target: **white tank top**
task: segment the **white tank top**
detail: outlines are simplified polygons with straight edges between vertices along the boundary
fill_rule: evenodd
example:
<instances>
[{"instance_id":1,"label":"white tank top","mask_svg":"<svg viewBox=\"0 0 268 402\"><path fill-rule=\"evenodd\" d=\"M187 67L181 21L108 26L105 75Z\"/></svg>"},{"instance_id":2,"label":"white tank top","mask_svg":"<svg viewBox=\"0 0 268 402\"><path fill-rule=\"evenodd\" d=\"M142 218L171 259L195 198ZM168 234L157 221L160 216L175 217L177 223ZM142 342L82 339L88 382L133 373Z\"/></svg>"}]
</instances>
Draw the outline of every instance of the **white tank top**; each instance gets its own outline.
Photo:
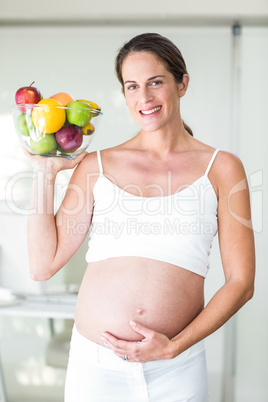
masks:
<instances>
[{"instance_id":1,"label":"white tank top","mask_svg":"<svg viewBox=\"0 0 268 402\"><path fill-rule=\"evenodd\" d=\"M153 260L158 260L181 267L200 275L206 277L209 267L209 258L212 242L218 228L217 219L217 208L218 204L216 195L208 176L209 171L219 149L216 149L207 167L205 174L189 186L172 195L153 197L144 197L131 194L112 183L103 173L100 151L97 152L100 174L93 189L94 205L92 223L89 234L89 248L85 258L87 262L99 261L114 257L127 256L136 256L149 258Z\"/></svg>"}]
</instances>

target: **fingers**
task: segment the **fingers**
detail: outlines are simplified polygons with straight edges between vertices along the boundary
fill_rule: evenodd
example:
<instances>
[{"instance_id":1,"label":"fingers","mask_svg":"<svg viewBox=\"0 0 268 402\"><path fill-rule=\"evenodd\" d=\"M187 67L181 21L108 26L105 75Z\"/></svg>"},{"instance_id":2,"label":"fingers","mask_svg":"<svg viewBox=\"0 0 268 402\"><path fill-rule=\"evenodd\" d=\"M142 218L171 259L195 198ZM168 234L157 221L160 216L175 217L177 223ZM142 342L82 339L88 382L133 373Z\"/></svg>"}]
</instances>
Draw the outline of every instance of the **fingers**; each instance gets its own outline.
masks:
<instances>
[{"instance_id":1,"label":"fingers","mask_svg":"<svg viewBox=\"0 0 268 402\"><path fill-rule=\"evenodd\" d=\"M123 358L127 355L128 357L127 362L141 362L143 363L151 359L147 359L146 353L144 356L144 351L145 343L140 341L128 341L120 340L108 333L104 333L101 338L105 347L109 348L115 354L119 357L125 360L127 360Z\"/></svg>"},{"instance_id":2,"label":"fingers","mask_svg":"<svg viewBox=\"0 0 268 402\"><path fill-rule=\"evenodd\" d=\"M145 339L146 338L151 338L154 334L156 332L146 327L139 323L132 321L130 321L130 325L134 331L138 333L143 335Z\"/></svg>"},{"instance_id":3,"label":"fingers","mask_svg":"<svg viewBox=\"0 0 268 402\"><path fill-rule=\"evenodd\" d=\"M135 332L143 336L143 339L140 341L127 341L121 340L117 338L108 332L104 332L101 337L102 340L105 346L113 351L118 357L123 358L126 354L128 357L128 361L135 362L139 362L143 363L145 362L163 358L167 358L168 354L168 347L170 340L164 335L156 332L148 328L141 324L136 322L130 321L130 325Z\"/></svg>"},{"instance_id":4,"label":"fingers","mask_svg":"<svg viewBox=\"0 0 268 402\"><path fill-rule=\"evenodd\" d=\"M82 162L82 161L88 154L88 152L83 152L83 153L79 155L73 159L70 160L71 164L73 168L77 165Z\"/></svg>"},{"instance_id":5,"label":"fingers","mask_svg":"<svg viewBox=\"0 0 268 402\"><path fill-rule=\"evenodd\" d=\"M131 322L131 327L138 333L143 335L143 339L140 341L125 341L117 338L108 332L104 332L101 337L105 347L111 349L118 357L123 358L126 354L128 357L128 361L135 362L146 363L144 362L160 359L167 359L175 357L178 354L174 354L174 348L170 339L165 335L152 330L139 323L135 323Z\"/></svg>"},{"instance_id":6,"label":"fingers","mask_svg":"<svg viewBox=\"0 0 268 402\"><path fill-rule=\"evenodd\" d=\"M84 158L88 155L88 152L84 152L81 154L71 159L66 158L57 156L45 157L42 155L34 155L28 152L27 150L23 149L23 151L26 156L30 161L35 169L40 169L38 168L47 169L50 171L53 171L56 175L59 171L63 170L72 169L74 168L81 163Z\"/></svg>"},{"instance_id":7,"label":"fingers","mask_svg":"<svg viewBox=\"0 0 268 402\"><path fill-rule=\"evenodd\" d=\"M121 358L125 358L123 357L127 354L129 362L131 360L131 356L134 356L136 352L135 351L135 346L136 342L131 342L120 340L108 333L104 333L101 337L101 339L103 342L104 346L112 350L115 354Z\"/></svg>"},{"instance_id":8,"label":"fingers","mask_svg":"<svg viewBox=\"0 0 268 402\"><path fill-rule=\"evenodd\" d=\"M119 340L110 334L106 333L101 336L102 341L103 341L105 346L112 348L116 353L126 354L127 350L129 353L130 345L132 342L131 342L120 340Z\"/></svg>"},{"instance_id":9,"label":"fingers","mask_svg":"<svg viewBox=\"0 0 268 402\"><path fill-rule=\"evenodd\" d=\"M120 340L108 332L104 332L101 337L102 341L103 341L105 346L113 350L116 354L120 355L124 355L126 354L131 355L137 357L140 353L140 349L139 347L141 342L147 342L153 338L155 333L156 332L134 321L130 321L130 324L134 331L144 336L144 340L136 342L134 341L128 341Z\"/></svg>"}]
</instances>

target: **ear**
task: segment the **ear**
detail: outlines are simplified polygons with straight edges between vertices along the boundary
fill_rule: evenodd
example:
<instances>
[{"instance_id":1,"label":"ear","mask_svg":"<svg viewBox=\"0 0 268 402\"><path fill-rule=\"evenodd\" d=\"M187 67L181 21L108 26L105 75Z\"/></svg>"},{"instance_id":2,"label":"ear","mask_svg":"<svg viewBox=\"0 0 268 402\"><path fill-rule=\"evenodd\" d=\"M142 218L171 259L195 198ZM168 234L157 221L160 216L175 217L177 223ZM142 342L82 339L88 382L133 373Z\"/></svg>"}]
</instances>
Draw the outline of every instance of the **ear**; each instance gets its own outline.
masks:
<instances>
[{"instance_id":1,"label":"ear","mask_svg":"<svg viewBox=\"0 0 268 402\"><path fill-rule=\"evenodd\" d=\"M188 74L184 74L182 80L178 85L178 89L179 97L183 97L185 94L187 90L190 78Z\"/></svg>"}]
</instances>

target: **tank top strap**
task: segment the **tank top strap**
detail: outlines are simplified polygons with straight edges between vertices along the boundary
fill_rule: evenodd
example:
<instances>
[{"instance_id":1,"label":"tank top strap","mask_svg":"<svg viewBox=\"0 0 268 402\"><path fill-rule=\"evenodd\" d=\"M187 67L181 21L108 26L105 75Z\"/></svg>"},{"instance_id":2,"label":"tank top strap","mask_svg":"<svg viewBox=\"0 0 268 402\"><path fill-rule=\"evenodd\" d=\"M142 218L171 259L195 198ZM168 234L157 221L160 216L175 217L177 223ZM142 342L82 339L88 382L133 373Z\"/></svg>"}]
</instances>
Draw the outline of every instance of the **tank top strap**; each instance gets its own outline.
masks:
<instances>
[{"instance_id":1,"label":"tank top strap","mask_svg":"<svg viewBox=\"0 0 268 402\"><path fill-rule=\"evenodd\" d=\"M220 149L216 149L213 154L207 167L205 174L205 176L207 176L215 159L217 154L219 150Z\"/></svg>"},{"instance_id":2,"label":"tank top strap","mask_svg":"<svg viewBox=\"0 0 268 402\"><path fill-rule=\"evenodd\" d=\"M97 157L99 169L100 174L102 175L103 173L103 168L101 159L100 150L95 151L97 152Z\"/></svg>"}]
</instances>

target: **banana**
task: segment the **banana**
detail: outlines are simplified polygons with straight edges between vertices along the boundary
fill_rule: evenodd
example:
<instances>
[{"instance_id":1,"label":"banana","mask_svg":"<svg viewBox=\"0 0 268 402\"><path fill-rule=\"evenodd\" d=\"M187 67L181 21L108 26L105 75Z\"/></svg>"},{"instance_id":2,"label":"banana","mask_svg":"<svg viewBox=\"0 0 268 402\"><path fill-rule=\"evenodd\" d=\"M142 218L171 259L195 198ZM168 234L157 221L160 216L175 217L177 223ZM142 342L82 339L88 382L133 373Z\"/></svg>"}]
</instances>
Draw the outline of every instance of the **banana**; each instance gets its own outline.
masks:
<instances>
[{"instance_id":1,"label":"banana","mask_svg":"<svg viewBox=\"0 0 268 402\"><path fill-rule=\"evenodd\" d=\"M95 128L92 123L88 123L87 125L82 128L83 135L92 135L94 133L95 129Z\"/></svg>"},{"instance_id":2,"label":"banana","mask_svg":"<svg viewBox=\"0 0 268 402\"><path fill-rule=\"evenodd\" d=\"M86 100L80 99L76 101L83 102L89 104L92 108L94 110L101 111L101 107L97 104L94 102ZM98 115L98 113L94 113L93 111L93 117Z\"/></svg>"}]
</instances>

